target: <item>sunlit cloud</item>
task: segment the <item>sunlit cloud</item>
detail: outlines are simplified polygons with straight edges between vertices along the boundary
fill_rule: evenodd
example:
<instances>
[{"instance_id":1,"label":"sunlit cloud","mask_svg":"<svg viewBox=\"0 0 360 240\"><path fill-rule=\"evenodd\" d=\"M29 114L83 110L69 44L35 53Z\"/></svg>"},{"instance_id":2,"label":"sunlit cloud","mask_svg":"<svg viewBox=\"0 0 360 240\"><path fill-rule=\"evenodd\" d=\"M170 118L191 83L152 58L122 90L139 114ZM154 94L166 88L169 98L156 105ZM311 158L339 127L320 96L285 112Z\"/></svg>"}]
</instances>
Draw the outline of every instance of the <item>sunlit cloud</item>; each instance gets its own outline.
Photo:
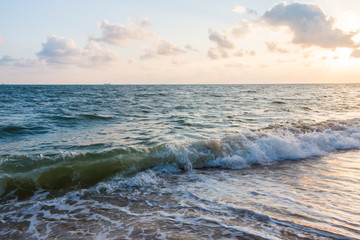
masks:
<instances>
[{"instance_id":1,"label":"sunlit cloud","mask_svg":"<svg viewBox=\"0 0 360 240\"><path fill-rule=\"evenodd\" d=\"M244 6L236 5L232 10L232 11L240 14L244 14L246 12L246 8Z\"/></svg>"},{"instance_id":2,"label":"sunlit cloud","mask_svg":"<svg viewBox=\"0 0 360 240\"><path fill-rule=\"evenodd\" d=\"M122 46L125 42L133 40L145 40L155 35L155 33L151 25L145 17L144 19L133 19L135 20L129 19L128 22L128 27L118 23L112 24L106 19L99 23L98 22L98 26L102 31L101 36L98 38L94 37L90 37L91 40L104 42L113 45Z\"/></svg>"},{"instance_id":3,"label":"sunlit cloud","mask_svg":"<svg viewBox=\"0 0 360 240\"><path fill-rule=\"evenodd\" d=\"M118 58L115 53L108 49L102 49L97 42L91 41L83 48L76 46L75 42L71 39L66 39L62 37L58 37L55 35L50 35L45 43L43 43L41 51L37 53L38 58L45 61L49 64L69 64L76 65L82 67L95 66L114 61Z\"/></svg>"},{"instance_id":4,"label":"sunlit cloud","mask_svg":"<svg viewBox=\"0 0 360 240\"><path fill-rule=\"evenodd\" d=\"M351 48L355 45L352 39L355 33L347 33L335 27L335 19L325 15L320 7L312 3L299 3L297 2L288 4L288 3L283 2L277 4L265 13L262 17L263 20L270 25L275 26L287 26L293 34L293 43L302 45L303 47L318 46L324 48L331 48L346 47Z\"/></svg>"},{"instance_id":5,"label":"sunlit cloud","mask_svg":"<svg viewBox=\"0 0 360 240\"><path fill-rule=\"evenodd\" d=\"M350 56L353 58L360 58L360 49L357 49L353 50Z\"/></svg>"},{"instance_id":6,"label":"sunlit cloud","mask_svg":"<svg viewBox=\"0 0 360 240\"><path fill-rule=\"evenodd\" d=\"M246 14L257 15L257 12L255 10L244 7L244 6L237 5L231 10L234 12L241 14Z\"/></svg>"}]
</instances>

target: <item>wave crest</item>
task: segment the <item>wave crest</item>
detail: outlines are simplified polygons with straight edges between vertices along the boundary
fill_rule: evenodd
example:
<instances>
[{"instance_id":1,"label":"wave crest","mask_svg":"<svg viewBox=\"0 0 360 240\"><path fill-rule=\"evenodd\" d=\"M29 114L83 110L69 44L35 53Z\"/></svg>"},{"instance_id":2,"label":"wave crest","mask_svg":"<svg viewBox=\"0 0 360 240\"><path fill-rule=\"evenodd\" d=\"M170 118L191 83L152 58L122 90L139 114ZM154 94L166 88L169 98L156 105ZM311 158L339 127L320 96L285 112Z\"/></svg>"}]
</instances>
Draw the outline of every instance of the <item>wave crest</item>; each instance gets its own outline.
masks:
<instances>
[{"instance_id":1,"label":"wave crest","mask_svg":"<svg viewBox=\"0 0 360 240\"><path fill-rule=\"evenodd\" d=\"M24 198L31 196L34 192L44 190L58 194L66 191L88 187L118 175L128 178L150 169L160 172L167 169L188 170L195 168L220 168L239 169L248 167L254 164L268 165L283 159L301 159L320 156L341 149L360 149L360 119L354 119L343 121L329 121L316 124L299 124L288 126L270 126L269 128L243 132L217 140L212 139L194 142L183 145L177 145L171 143L143 150L135 149L116 149L111 151L96 153L59 153L58 155L44 156L40 154L36 156L3 156L0 162L0 194L3 199L11 197ZM140 185L148 179L141 175Z\"/></svg>"}]
</instances>

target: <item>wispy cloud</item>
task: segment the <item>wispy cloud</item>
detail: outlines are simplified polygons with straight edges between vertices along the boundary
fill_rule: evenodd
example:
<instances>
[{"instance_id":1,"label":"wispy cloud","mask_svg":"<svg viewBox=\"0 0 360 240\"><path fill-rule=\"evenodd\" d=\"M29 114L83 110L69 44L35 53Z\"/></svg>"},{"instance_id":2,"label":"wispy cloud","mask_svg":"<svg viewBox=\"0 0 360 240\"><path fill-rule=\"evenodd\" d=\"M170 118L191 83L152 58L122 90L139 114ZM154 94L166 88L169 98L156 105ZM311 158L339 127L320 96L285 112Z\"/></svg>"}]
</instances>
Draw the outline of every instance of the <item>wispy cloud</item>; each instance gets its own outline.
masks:
<instances>
[{"instance_id":1,"label":"wispy cloud","mask_svg":"<svg viewBox=\"0 0 360 240\"><path fill-rule=\"evenodd\" d=\"M234 12L241 14L245 14L258 15L258 14L255 10L251 9L245 7L240 5L236 5L232 10Z\"/></svg>"},{"instance_id":2,"label":"wispy cloud","mask_svg":"<svg viewBox=\"0 0 360 240\"><path fill-rule=\"evenodd\" d=\"M123 25L118 23L112 24L106 19L97 24L102 31L101 36L98 38L94 37L90 37L91 40L97 41L101 41L113 45L122 46L125 42L133 40L145 40L155 35L155 33L149 21L146 18L142 19L133 19L135 20L129 19L128 22L128 26Z\"/></svg>"},{"instance_id":3,"label":"wispy cloud","mask_svg":"<svg viewBox=\"0 0 360 240\"><path fill-rule=\"evenodd\" d=\"M15 67L33 67L41 65L43 65L43 62L37 59L30 59L18 58L14 58L10 56L6 55L5 55L1 58L0 59L0 66Z\"/></svg>"},{"instance_id":4,"label":"wispy cloud","mask_svg":"<svg viewBox=\"0 0 360 240\"><path fill-rule=\"evenodd\" d=\"M186 53L186 50L164 39L160 39L153 47L149 49L145 49L145 53L139 58L142 60L146 60L159 57L160 56L173 56L180 55Z\"/></svg>"},{"instance_id":5,"label":"wispy cloud","mask_svg":"<svg viewBox=\"0 0 360 240\"><path fill-rule=\"evenodd\" d=\"M198 52L200 51L188 44L186 46L185 44L185 49L189 51Z\"/></svg>"},{"instance_id":6,"label":"wispy cloud","mask_svg":"<svg viewBox=\"0 0 360 240\"><path fill-rule=\"evenodd\" d=\"M265 42L266 45L269 52L274 52L285 53L289 53L289 51L285 49L278 46L279 44L277 42L271 41L273 42Z\"/></svg>"},{"instance_id":7,"label":"wispy cloud","mask_svg":"<svg viewBox=\"0 0 360 240\"><path fill-rule=\"evenodd\" d=\"M256 55L256 51L254 50L248 50L240 49L236 51L233 55L233 56L238 57L242 57L247 55L248 56L254 56Z\"/></svg>"},{"instance_id":8,"label":"wispy cloud","mask_svg":"<svg viewBox=\"0 0 360 240\"><path fill-rule=\"evenodd\" d=\"M210 59L215 60L223 59L224 58L228 58L229 56L228 52L225 49L221 48L217 47L219 48L213 48L213 47L208 49L208 53L207 55Z\"/></svg>"}]
</instances>

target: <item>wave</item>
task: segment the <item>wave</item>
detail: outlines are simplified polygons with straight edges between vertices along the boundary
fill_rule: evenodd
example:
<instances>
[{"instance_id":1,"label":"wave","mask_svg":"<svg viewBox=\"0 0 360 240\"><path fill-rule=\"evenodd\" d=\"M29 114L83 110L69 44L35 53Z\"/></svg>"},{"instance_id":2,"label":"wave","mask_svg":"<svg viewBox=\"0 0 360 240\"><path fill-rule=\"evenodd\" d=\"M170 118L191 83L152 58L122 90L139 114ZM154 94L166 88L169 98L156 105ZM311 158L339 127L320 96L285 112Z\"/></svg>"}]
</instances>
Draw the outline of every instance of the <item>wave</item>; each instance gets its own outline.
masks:
<instances>
[{"instance_id":1,"label":"wave","mask_svg":"<svg viewBox=\"0 0 360 240\"><path fill-rule=\"evenodd\" d=\"M9 124L11 125L1 126L0 127L0 138L3 137L16 136L21 135L25 135L40 134L48 132L48 130L46 127L40 126L24 126Z\"/></svg>"},{"instance_id":2,"label":"wave","mask_svg":"<svg viewBox=\"0 0 360 240\"><path fill-rule=\"evenodd\" d=\"M315 124L297 124L285 126L273 126L255 131L245 131L236 135L228 136L218 140L210 139L179 145L172 143L160 145L156 147L145 149L124 148L101 152L90 152L86 153L66 152L50 155L32 155L2 156L0 163L0 194L2 200L12 198L26 198L38 191L46 191L57 194L76 189L86 188L115 176L128 178L150 169L158 171L187 171L192 169L209 168L239 169L249 167L254 164L268 165L281 160L294 160L322 156L337 150L350 149L360 149L360 118L342 121L328 121Z\"/></svg>"},{"instance_id":3,"label":"wave","mask_svg":"<svg viewBox=\"0 0 360 240\"><path fill-rule=\"evenodd\" d=\"M98 115L92 114L85 114L73 115L69 115L63 114L65 115L58 115L50 116L49 118L52 120L68 121L85 120L111 120L115 118L111 116Z\"/></svg>"}]
</instances>

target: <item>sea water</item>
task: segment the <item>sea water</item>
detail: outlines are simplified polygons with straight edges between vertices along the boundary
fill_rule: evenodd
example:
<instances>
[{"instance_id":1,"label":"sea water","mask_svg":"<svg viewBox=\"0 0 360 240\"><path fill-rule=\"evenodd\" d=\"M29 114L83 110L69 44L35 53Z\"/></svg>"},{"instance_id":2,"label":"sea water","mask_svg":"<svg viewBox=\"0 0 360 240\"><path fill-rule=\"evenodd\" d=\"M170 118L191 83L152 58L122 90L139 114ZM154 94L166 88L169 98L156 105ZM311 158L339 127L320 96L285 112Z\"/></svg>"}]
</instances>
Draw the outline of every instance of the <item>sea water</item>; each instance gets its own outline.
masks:
<instances>
[{"instance_id":1,"label":"sea water","mask_svg":"<svg viewBox=\"0 0 360 240\"><path fill-rule=\"evenodd\" d=\"M38 86L0 85L0 239L270 239L360 239L360 84L343 84L339 85L161 85L145 86L98 85Z\"/></svg>"}]
</instances>

